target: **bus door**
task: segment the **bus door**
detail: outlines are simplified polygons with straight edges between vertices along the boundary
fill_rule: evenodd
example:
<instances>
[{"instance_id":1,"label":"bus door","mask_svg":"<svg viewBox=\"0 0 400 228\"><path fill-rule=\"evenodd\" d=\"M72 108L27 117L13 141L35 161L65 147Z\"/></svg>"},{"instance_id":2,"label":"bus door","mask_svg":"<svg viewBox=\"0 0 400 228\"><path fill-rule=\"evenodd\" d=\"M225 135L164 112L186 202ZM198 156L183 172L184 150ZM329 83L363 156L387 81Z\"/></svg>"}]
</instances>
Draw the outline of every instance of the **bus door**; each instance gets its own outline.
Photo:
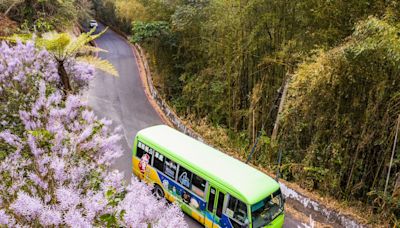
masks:
<instances>
[{"instance_id":1,"label":"bus door","mask_svg":"<svg viewBox=\"0 0 400 228\"><path fill-rule=\"evenodd\" d=\"M224 203L225 196L225 192L222 191L216 188L212 185L210 183L210 186L208 190L207 203L207 212L209 216L207 216L210 220L211 224L208 222L206 222L206 226L212 228L216 227L220 227L220 220L222 216L222 212Z\"/></svg>"}]
</instances>

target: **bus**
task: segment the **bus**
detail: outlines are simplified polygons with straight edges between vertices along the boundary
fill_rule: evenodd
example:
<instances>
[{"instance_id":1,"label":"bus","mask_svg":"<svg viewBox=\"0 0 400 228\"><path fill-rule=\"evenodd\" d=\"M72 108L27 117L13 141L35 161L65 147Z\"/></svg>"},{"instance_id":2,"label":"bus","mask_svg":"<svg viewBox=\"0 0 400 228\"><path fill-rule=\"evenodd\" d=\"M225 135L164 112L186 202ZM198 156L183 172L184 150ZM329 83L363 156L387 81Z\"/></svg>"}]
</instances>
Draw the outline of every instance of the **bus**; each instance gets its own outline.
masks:
<instances>
[{"instance_id":1,"label":"bus","mask_svg":"<svg viewBox=\"0 0 400 228\"><path fill-rule=\"evenodd\" d=\"M247 228L272 227L282 227L284 220L284 199L281 192L279 183L270 177L258 170L176 130L165 125L157 125L138 131L134 141L132 161L133 165L133 173L141 180L152 186L154 195L159 198L165 197L168 201L178 203L184 212L208 228L222 227Z\"/></svg>"}]
</instances>

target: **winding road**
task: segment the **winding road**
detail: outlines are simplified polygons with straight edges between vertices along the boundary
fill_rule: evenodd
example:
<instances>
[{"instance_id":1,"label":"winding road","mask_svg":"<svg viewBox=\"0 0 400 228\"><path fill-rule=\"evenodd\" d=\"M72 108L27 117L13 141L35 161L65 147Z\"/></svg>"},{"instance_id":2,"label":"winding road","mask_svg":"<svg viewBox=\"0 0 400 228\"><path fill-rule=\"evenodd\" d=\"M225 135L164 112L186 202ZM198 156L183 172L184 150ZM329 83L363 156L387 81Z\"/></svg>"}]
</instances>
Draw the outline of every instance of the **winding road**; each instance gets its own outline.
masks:
<instances>
[{"instance_id":1,"label":"winding road","mask_svg":"<svg viewBox=\"0 0 400 228\"><path fill-rule=\"evenodd\" d=\"M160 117L149 102L146 96L139 76L139 72L135 56L129 43L110 29L95 42L99 47L108 51L107 53L99 53L99 57L106 59L115 66L119 73L119 77L114 77L98 70L95 78L91 83L87 95L87 99L89 104L100 118L107 118L112 120L115 127L120 126L122 127L124 137L121 141L121 145L125 153L114 163L113 167L124 172L126 179L130 179L132 170L131 159L131 149L135 135L140 130L147 127L163 123ZM287 214L284 227L302 227L301 223L295 220ZM190 217L185 215L185 220L190 227L203 227ZM99 25L98 31L104 29L104 26Z\"/></svg>"}]
</instances>

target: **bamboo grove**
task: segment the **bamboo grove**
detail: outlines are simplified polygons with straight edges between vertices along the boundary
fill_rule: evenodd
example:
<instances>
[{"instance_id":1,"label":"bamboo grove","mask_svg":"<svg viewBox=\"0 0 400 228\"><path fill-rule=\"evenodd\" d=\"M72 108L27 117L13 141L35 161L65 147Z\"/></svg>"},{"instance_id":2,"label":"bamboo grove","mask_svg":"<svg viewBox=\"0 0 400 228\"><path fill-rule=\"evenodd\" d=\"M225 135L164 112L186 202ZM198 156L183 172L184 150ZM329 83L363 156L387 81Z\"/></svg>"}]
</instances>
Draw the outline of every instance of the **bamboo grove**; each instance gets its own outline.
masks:
<instances>
[{"instance_id":1,"label":"bamboo grove","mask_svg":"<svg viewBox=\"0 0 400 228\"><path fill-rule=\"evenodd\" d=\"M93 1L98 15L131 35L133 41L145 46L156 75L154 80L166 99L183 117L207 120L208 124L225 129L233 139L238 140L245 156L253 144L258 131L262 131L262 140L253 158L253 162L274 169L279 147L283 152L282 172L285 179L299 183L302 187L345 200L362 202L369 205L391 223L399 223L400 211L400 153L396 149L389 181L388 194L383 194L394 138L397 117L400 113L400 46L399 23L400 2L379 0L303 0L299 1L283 0L172 0L168 1L148 0L110 0L106 1ZM288 88L282 112L278 115L279 98L286 83ZM278 116L279 124L276 140L269 140Z\"/></svg>"}]
</instances>

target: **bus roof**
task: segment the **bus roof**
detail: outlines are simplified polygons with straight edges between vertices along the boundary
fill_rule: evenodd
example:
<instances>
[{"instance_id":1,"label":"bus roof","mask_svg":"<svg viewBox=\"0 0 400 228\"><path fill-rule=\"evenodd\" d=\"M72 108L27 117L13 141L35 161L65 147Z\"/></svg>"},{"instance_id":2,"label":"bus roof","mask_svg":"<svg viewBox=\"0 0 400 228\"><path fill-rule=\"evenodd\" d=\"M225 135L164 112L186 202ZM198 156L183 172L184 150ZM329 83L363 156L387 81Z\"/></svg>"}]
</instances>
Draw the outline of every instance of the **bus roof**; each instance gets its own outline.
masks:
<instances>
[{"instance_id":1,"label":"bus roof","mask_svg":"<svg viewBox=\"0 0 400 228\"><path fill-rule=\"evenodd\" d=\"M279 185L275 180L258 170L211 147L184 134L176 130L165 125L157 125L139 131L137 135L139 139L146 141L160 148L168 156L186 164L196 171L202 173L216 182L221 184L234 193L248 204L254 204L258 202L279 189Z\"/></svg>"}]
</instances>

